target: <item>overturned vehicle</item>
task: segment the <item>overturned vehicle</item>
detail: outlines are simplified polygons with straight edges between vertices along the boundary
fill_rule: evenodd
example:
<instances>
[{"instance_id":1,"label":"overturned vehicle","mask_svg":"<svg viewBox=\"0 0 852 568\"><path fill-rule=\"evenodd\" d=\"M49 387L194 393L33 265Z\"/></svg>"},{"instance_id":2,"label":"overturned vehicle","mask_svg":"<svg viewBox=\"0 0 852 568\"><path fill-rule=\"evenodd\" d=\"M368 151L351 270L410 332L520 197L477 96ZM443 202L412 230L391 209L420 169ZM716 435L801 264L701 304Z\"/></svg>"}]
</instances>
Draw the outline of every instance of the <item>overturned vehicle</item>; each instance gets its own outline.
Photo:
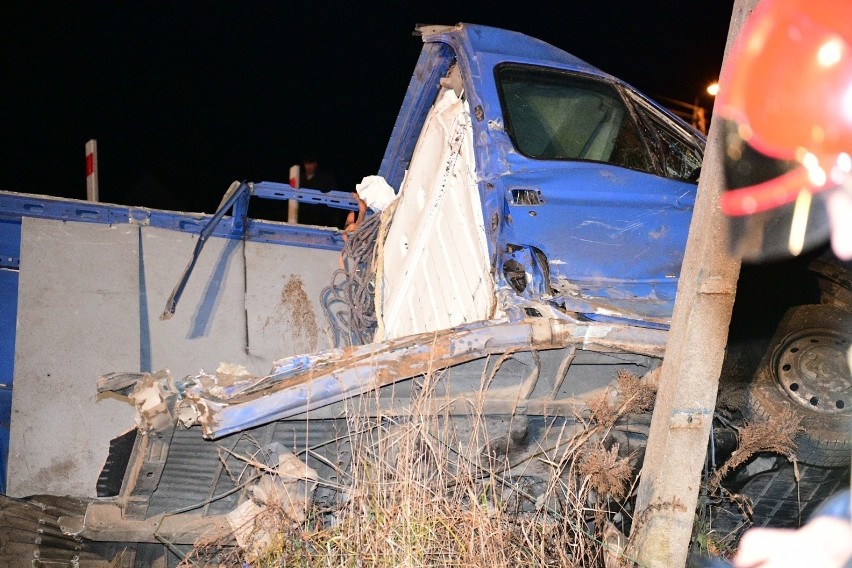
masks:
<instances>
[{"instance_id":1,"label":"overturned vehicle","mask_svg":"<svg viewBox=\"0 0 852 568\"><path fill-rule=\"evenodd\" d=\"M15 526L0 555L35 549L40 558L100 557L130 543L135 554L167 565L203 538L218 535L220 544L247 547L269 544L270 532L254 527L252 519L273 505L298 524L316 502L333 518L336 504L358 497L352 487L364 472L364 455L385 444L380 462L438 472L440 463L490 488L479 493L522 512L554 508L553 480L625 469L618 483L603 479L585 499L605 509L608 526L629 531L631 482L640 468L658 368L663 357L704 150L703 136L619 79L549 45L513 32L462 24L419 28L424 44L378 174L357 187L368 209L352 231L277 223L247 216L251 199L293 200L358 211L359 203L349 192L318 192L270 182L234 182L213 217L10 194L0 195L0 218L8 235L3 300L12 304L14 363L8 370L5 411L11 415L3 524L30 504L51 515L54 537L33 545L26 525ZM850 374L845 362L852 332L852 296L848 268L822 253L776 267L771 291L754 284L767 276L743 270L708 466L706 504L718 524L733 530L750 522L794 524L849 476ZM750 425L779 420L789 426L785 443L773 438L742 448L738 434ZM590 447L605 455L596 470ZM399 441L417 424L413 444ZM164 543L175 556L156 556Z\"/></svg>"}]
</instances>

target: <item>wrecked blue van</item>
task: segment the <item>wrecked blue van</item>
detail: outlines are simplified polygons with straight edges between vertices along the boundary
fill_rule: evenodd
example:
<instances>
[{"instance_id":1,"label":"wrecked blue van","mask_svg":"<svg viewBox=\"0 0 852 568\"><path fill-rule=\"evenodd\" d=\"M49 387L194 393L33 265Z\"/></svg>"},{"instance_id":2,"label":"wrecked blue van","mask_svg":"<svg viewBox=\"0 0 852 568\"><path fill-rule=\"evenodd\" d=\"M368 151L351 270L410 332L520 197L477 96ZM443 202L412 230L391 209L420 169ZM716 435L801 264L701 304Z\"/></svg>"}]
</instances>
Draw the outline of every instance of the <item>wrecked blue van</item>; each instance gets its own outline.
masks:
<instances>
[{"instance_id":1,"label":"wrecked blue van","mask_svg":"<svg viewBox=\"0 0 852 568\"><path fill-rule=\"evenodd\" d=\"M13 498L52 494L76 500L63 519L61 532L77 543L192 543L205 531L222 526L240 503L237 482L226 474L238 454L274 444L293 446L323 478L340 477L328 464L340 462L340 449L331 447L356 399L358 414L406 417L428 374L442 413L460 421L474 413L487 417L491 439L513 440L506 459L526 467L548 437L581 426L590 401L612 390L616 375L625 372L652 386L664 352L704 151L705 137L624 82L555 47L522 34L475 25L419 27L423 47L378 171L352 190L323 193L274 182L234 182L212 217L8 193L0 194L0 220L3 231L2 310L5 351L1 392L7 450L4 493ZM848 463L848 445L835 445L850 420L849 379L838 370L826 381L810 377L807 359L782 355L795 333L795 347L822 340L819 357L835 358L849 338L849 279L847 270L819 259L803 266L800 277L809 283L788 305L809 305L767 332L753 359L777 388L759 391L822 426L800 454L801 465L833 479ZM320 204L352 211L357 227L346 231L250 218L249 202L260 199ZM625 453L640 458L651 414L615 424L611 434ZM798 378L778 378L777 349ZM361 201L369 213L356 217Z\"/></svg>"}]
</instances>

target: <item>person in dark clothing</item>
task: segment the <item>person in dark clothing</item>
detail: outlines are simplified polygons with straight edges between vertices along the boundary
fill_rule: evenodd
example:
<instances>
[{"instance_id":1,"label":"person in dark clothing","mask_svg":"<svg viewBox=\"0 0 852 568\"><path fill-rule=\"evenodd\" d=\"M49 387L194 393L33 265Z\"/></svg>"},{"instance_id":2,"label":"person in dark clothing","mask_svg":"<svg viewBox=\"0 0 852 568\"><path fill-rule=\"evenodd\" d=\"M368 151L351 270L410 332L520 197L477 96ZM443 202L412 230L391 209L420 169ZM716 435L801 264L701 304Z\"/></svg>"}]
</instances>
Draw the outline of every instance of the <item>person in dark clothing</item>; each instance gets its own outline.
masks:
<instances>
[{"instance_id":1,"label":"person in dark clothing","mask_svg":"<svg viewBox=\"0 0 852 568\"><path fill-rule=\"evenodd\" d=\"M338 189L336 180L333 174L324 170L319 167L319 162L316 156L312 153L308 153L304 156L300 170L300 186L303 188L318 189L316 190L327 191L334 189Z\"/></svg>"},{"instance_id":2,"label":"person in dark clothing","mask_svg":"<svg viewBox=\"0 0 852 568\"><path fill-rule=\"evenodd\" d=\"M333 174L319 167L319 161L316 155L309 152L304 155L300 171L299 187L327 192L338 188L337 182ZM341 228L345 212L322 204L310 204L302 202L299 206L298 220L300 224L324 226Z\"/></svg>"}]
</instances>

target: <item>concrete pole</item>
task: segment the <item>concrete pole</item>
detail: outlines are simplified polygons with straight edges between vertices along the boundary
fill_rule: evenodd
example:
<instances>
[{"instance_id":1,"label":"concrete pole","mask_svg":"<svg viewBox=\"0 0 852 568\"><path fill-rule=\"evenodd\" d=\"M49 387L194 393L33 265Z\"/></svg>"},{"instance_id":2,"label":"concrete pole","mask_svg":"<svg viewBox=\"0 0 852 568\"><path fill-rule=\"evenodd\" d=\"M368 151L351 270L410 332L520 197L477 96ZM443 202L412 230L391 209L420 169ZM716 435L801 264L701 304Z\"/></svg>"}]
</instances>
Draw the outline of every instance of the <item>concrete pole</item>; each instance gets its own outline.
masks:
<instances>
[{"instance_id":1,"label":"concrete pole","mask_svg":"<svg viewBox=\"0 0 852 568\"><path fill-rule=\"evenodd\" d=\"M712 421L740 263L727 255L726 223L719 206L719 197L723 186L721 124L716 120L711 126L674 309L672 324L661 373L656 402L638 490L638 496L628 552L641 566L667 568L685 566ZM725 49L726 56L744 21L757 4L757 0L736 0Z\"/></svg>"}]
</instances>

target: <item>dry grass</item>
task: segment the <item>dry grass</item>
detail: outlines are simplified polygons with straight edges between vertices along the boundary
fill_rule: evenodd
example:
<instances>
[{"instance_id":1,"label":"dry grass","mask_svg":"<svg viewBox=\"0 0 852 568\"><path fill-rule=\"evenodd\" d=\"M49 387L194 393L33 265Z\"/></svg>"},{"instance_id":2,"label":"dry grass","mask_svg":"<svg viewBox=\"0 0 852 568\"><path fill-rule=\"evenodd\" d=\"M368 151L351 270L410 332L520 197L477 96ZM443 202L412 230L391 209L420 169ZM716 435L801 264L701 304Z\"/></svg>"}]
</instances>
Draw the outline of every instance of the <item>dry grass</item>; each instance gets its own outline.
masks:
<instances>
[{"instance_id":1,"label":"dry grass","mask_svg":"<svg viewBox=\"0 0 852 568\"><path fill-rule=\"evenodd\" d=\"M589 402L589 408L593 422L605 429L611 428L620 417L630 414L649 411L653 406L656 394L654 387L642 382L640 378L624 370L619 370L616 375L617 390L611 391L607 390Z\"/></svg>"},{"instance_id":2,"label":"dry grass","mask_svg":"<svg viewBox=\"0 0 852 568\"><path fill-rule=\"evenodd\" d=\"M350 420L351 464L339 474L347 486L335 504L324 509L313 507L304 522L295 524L279 511L268 509L256 522L257 527L278 523L272 539L260 553L234 548L224 554L209 542L198 547L184 565L237 565L247 561L251 567L369 567L428 566L459 567L603 567L607 551L603 539L613 513L625 514L624 505L634 473L626 458L618 457L619 445L604 446L605 436L621 414L651 407L654 395L634 375L618 374L619 392L607 395L607 403L589 409L592 421L577 419L579 427L565 421L552 421L549 431L519 459L512 447L525 424L523 416L508 416L508 431L497 434L488 418L476 412L463 418L433 414L433 375L424 378L420 395L412 398L408 416L365 418L353 411Z\"/></svg>"},{"instance_id":3,"label":"dry grass","mask_svg":"<svg viewBox=\"0 0 852 568\"><path fill-rule=\"evenodd\" d=\"M616 499L622 499L626 497L628 488L633 472L632 468L626 460L618 456L619 445L615 443L609 451L603 448L596 448L583 454L580 458L577 469L579 474L586 478L592 490L601 495L608 495Z\"/></svg>"}]
</instances>

